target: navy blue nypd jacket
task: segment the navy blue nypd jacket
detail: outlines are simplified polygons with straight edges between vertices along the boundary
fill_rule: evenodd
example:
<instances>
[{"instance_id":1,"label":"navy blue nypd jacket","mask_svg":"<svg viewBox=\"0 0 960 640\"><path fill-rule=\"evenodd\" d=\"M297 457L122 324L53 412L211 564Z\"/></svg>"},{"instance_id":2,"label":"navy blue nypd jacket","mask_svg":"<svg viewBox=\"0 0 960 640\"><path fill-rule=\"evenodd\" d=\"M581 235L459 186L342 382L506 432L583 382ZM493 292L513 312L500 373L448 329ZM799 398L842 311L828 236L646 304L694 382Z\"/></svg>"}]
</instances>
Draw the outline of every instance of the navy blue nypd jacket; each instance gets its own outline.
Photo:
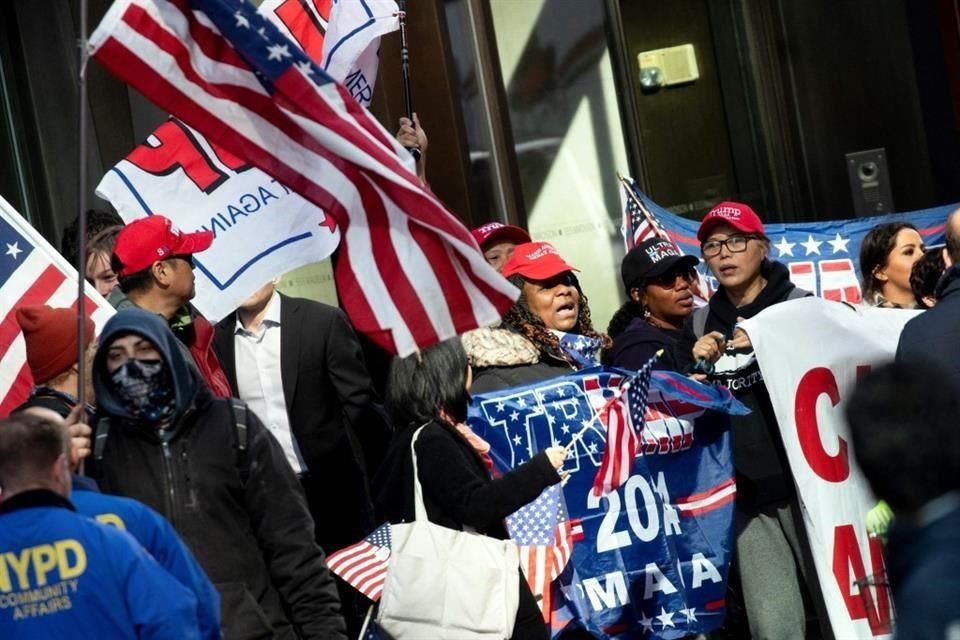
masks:
<instances>
[{"instance_id":1,"label":"navy blue nypd jacket","mask_svg":"<svg viewBox=\"0 0 960 640\"><path fill-rule=\"evenodd\" d=\"M199 638L195 597L164 569L128 534L75 513L69 501L55 493L45 490L34 490L15 495L0 504L0 637L5 639L62 638L121 639L146 638L179 640Z\"/></svg>"}]
</instances>

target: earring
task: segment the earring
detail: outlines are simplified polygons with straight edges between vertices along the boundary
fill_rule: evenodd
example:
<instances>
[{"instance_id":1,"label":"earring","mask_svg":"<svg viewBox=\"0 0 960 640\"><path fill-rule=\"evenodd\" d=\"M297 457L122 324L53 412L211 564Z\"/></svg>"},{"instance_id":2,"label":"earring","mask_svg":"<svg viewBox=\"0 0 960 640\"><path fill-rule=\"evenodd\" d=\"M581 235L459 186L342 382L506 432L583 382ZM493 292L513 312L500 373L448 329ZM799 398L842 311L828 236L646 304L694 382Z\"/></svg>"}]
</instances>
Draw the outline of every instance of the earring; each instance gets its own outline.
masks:
<instances>
[{"instance_id":1,"label":"earring","mask_svg":"<svg viewBox=\"0 0 960 640\"><path fill-rule=\"evenodd\" d=\"M648 319L651 317L651 313L649 309L650 308L644 307L643 311L643 315L644 319Z\"/></svg>"}]
</instances>

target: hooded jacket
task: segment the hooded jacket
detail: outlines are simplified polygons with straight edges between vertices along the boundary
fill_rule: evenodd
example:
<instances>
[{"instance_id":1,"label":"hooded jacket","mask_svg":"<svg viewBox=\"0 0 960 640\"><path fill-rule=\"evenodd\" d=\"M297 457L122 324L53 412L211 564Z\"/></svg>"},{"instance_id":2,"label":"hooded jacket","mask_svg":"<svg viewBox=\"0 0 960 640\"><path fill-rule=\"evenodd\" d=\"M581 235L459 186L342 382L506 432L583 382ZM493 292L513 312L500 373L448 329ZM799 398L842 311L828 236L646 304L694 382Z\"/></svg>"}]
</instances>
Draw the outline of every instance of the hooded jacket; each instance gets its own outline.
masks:
<instances>
[{"instance_id":1,"label":"hooded jacket","mask_svg":"<svg viewBox=\"0 0 960 640\"><path fill-rule=\"evenodd\" d=\"M214 398L185 360L175 337L162 318L141 309L121 311L106 323L94 362L93 381L98 394L99 419L95 435L95 465L102 490L137 499L165 516L180 534L220 593L225 638L319 638L344 638L344 622L340 616L338 595L321 550L314 542L314 529L301 488L278 443L251 411L236 417L229 400ZM116 337L132 333L145 337L155 345L170 368L175 387L176 410L164 429L133 417L115 395L106 366L107 348ZM247 449L238 448L238 420L247 424Z\"/></svg>"},{"instance_id":2,"label":"hooded jacket","mask_svg":"<svg viewBox=\"0 0 960 640\"><path fill-rule=\"evenodd\" d=\"M752 347L738 350L727 350L715 364L715 370L708 378L708 383L725 386L752 410L749 415L731 417L733 456L737 474L737 507L746 510L792 497L795 491L775 413ZM717 330L730 340L738 317L751 318L770 306L787 300L795 286L789 279L788 269L779 262L767 262L763 267L768 283L753 302L738 308L733 305L722 288L710 299L704 334ZM695 335L693 314L688 318L677 344L675 354L679 370L686 373L694 372L692 349L699 336Z\"/></svg>"}]
</instances>

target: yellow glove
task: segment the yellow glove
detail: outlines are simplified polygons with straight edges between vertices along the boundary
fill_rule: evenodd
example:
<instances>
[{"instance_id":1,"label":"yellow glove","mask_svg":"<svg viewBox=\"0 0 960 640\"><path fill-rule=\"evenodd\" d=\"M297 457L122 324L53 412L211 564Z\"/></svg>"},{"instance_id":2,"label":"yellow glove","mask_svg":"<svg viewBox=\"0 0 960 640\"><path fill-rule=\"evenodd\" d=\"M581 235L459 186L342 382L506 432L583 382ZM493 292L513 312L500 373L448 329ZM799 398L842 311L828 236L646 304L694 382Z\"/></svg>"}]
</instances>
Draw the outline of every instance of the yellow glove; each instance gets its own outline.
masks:
<instances>
[{"instance_id":1,"label":"yellow glove","mask_svg":"<svg viewBox=\"0 0 960 640\"><path fill-rule=\"evenodd\" d=\"M894 518L894 514L885 501L880 500L873 508L868 511L866 518L866 524L869 535L878 536L885 537L888 529Z\"/></svg>"}]
</instances>

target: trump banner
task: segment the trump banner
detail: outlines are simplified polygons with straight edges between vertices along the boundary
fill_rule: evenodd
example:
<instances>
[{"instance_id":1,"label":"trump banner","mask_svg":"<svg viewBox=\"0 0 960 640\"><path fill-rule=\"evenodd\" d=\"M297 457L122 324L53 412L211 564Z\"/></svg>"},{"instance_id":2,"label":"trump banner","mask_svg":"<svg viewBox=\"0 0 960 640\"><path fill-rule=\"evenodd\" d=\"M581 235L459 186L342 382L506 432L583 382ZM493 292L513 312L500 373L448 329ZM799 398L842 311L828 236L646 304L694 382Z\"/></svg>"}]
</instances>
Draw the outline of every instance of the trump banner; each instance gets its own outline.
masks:
<instances>
[{"instance_id":1,"label":"trump banner","mask_svg":"<svg viewBox=\"0 0 960 640\"><path fill-rule=\"evenodd\" d=\"M623 486L601 496L592 490L607 442L604 427L596 417L630 375L621 370L596 367L535 384L474 396L468 424L491 446L490 454L498 471L504 472L530 459L538 451L553 445L572 445L563 469L571 473L566 484L548 489L535 502L508 518L508 528L521 549L521 565L554 635L573 625L605 638L681 638L715 629L724 620L727 572L732 552L733 501L736 493L726 413L740 414L748 411L724 389L714 389L669 372L653 372L631 473Z\"/></svg>"},{"instance_id":2,"label":"trump banner","mask_svg":"<svg viewBox=\"0 0 960 640\"><path fill-rule=\"evenodd\" d=\"M944 244L944 223L948 214L956 208L955 204L929 209L854 219L792 223L765 223L765 232L771 243L770 258L783 263L789 268L791 280L798 286L823 298L855 304L861 302L859 259L860 247L867 232L877 224L894 221L907 221L917 228L927 246ZM685 254L700 256L700 244L696 237L699 221L680 217L659 206L637 188L632 179L626 178L624 188L631 191L624 196L624 222L622 230L628 247L653 235L666 235ZM716 290L717 284L704 263L698 267L702 280L701 292L707 297Z\"/></svg>"},{"instance_id":3,"label":"trump banner","mask_svg":"<svg viewBox=\"0 0 960 640\"><path fill-rule=\"evenodd\" d=\"M753 343L765 384L770 394L797 489L819 581L835 638L865 639L891 635L892 601L886 583L882 540L868 536L864 517L876 502L858 468L852 463L848 431L841 409L859 377L867 373L874 364L893 360L902 327L917 311L856 307L815 298L807 298L777 304L741 324Z\"/></svg>"},{"instance_id":4,"label":"trump banner","mask_svg":"<svg viewBox=\"0 0 960 640\"><path fill-rule=\"evenodd\" d=\"M104 175L96 190L99 196L111 202L126 223L141 217L161 214L171 219L175 225L188 232L204 229L215 233L212 248L195 256L197 294L193 304L212 323L230 314L250 294L271 279L287 271L328 257L338 246L340 233L333 219L316 206L265 173L211 142L181 121L171 118Z\"/></svg>"}]
</instances>

